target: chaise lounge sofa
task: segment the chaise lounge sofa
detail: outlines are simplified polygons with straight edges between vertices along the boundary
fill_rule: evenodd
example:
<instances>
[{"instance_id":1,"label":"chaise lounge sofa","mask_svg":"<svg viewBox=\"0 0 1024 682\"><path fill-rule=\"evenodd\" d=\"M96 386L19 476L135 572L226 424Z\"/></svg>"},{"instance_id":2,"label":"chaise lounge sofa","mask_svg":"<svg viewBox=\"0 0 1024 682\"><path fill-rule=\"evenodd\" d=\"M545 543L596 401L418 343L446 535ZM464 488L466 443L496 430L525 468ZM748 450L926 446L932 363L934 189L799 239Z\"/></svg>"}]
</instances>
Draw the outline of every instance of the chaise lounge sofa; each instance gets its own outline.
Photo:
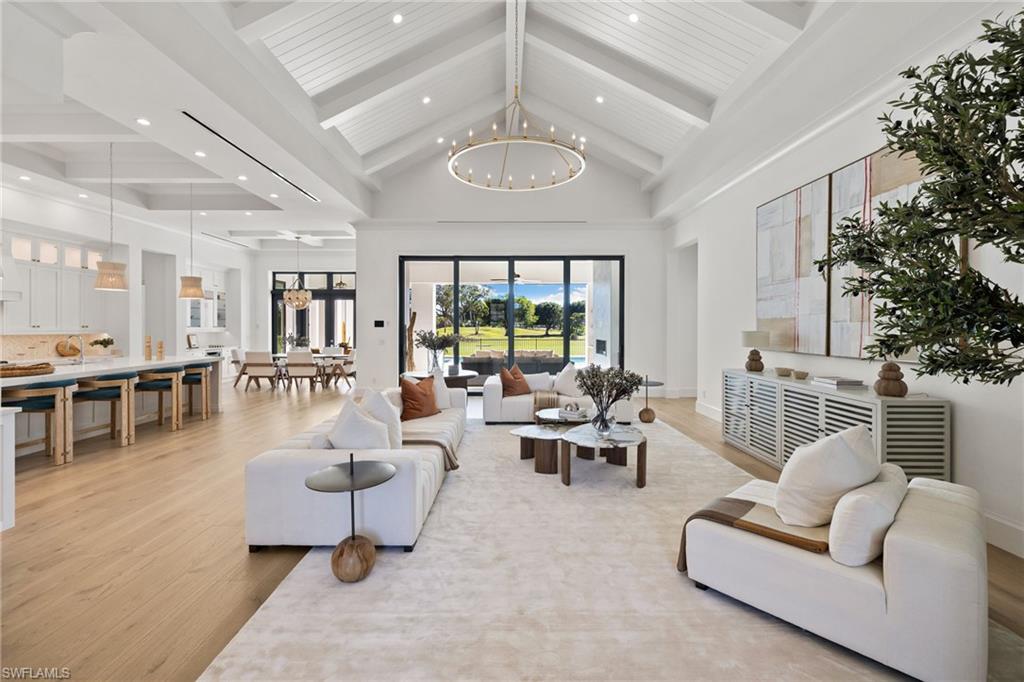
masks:
<instances>
[{"instance_id":1,"label":"chaise lounge sofa","mask_svg":"<svg viewBox=\"0 0 1024 682\"><path fill-rule=\"evenodd\" d=\"M315 471L330 465L348 461L349 450L311 449L310 442L315 435L328 433L336 420L333 416L313 428L297 435L249 461L246 466L246 540L252 551L265 546L333 546L350 532L350 508L347 494L328 494L311 491L304 486L305 478ZM446 476L444 451L437 445L417 445L394 450L354 450L355 460L378 460L393 463L398 471L394 478L379 486L355 494L356 532L369 538L378 546L401 546L411 551ZM465 431L467 398L465 389L449 389L453 406L436 415L416 420L418 441L425 431L435 433L457 447ZM399 389L387 389L384 394L400 411L401 394Z\"/></svg>"}]
</instances>

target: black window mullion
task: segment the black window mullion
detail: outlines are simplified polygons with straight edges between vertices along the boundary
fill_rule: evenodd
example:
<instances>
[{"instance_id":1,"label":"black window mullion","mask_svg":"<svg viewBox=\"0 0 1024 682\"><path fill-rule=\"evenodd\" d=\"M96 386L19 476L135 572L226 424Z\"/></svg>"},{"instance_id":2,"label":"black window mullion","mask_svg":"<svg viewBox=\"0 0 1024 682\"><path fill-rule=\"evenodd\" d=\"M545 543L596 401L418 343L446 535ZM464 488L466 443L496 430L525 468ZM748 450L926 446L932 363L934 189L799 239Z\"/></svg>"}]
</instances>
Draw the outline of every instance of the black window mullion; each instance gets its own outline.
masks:
<instances>
[{"instance_id":1,"label":"black window mullion","mask_svg":"<svg viewBox=\"0 0 1024 682\"><path fill-rule=\"evenodd\" d=\"M460 292L460 284L461 280L460 273L460 260L456 257L453 261L453 313L452 317L453 333L458 339L461 327ZM458 342L453 349L453 363L457 366L460 361L460 348Z\"/></svg>"},{"instance_id":2,"label":"black window mullion","mask_svg":"<svg viewBox=\"0 0 1024 682\"><path fill-rule=\"evenodd\" d=\"M506 306L506 334L508 343L507 366L512 367L515 363L514 359L515 347L515 293L514 289L515 275L515 260L510 258L507 261L508 270L507 277L508 288Z\"/></svg>"},{"instance_id":3,"label":"black window mullion","mask_svg":"<svg viewBox=\"0 0 1024 682\"><path fill-rule=\"evenodd\" d=\"M563 262L563 319L562 323L563 343L563 366L570 361L571 357L570 324L570 306L571 294L570 289L571 267L571 261L567 257Z\"/></svg>"}]
</instances>

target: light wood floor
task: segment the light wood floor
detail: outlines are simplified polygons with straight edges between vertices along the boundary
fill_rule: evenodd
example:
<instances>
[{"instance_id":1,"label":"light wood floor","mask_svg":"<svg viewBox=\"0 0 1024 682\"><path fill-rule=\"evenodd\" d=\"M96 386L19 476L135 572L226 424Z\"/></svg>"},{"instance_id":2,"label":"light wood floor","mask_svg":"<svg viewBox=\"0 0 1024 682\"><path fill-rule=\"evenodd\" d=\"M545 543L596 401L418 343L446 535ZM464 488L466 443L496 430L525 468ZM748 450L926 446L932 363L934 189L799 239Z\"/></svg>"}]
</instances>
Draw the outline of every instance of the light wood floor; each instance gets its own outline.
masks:
<instances>
[{"instance_id":1,"label":"light wood floor","mask_svg":"<svg viewBox=\"0 0 1024 682\"><path fill-rule=\"evenodd\" d=\"M237 391L227 388L222 393L225 412L205 422L190 418L182 432L158 431L155 425L139 426L137 445L119 449L102 437L78 443L72 466L50 467L40 455L21 458L17 464L17 527L0 535L2 579L2 619L0 623L0 657L4 666L70 666L73 678L124 680L161 679L188 680L196 678L302 557L304 550L273 550L249 555L244 542L243 462L290 434L324 419L336 410L339 393ZM776 471L721 442L718 423L694 413L694 400L651 401L662 419L757 477L776 478ZM1024 561L994 549L990 553L991 615L1018 633L1024 634L1024 582L1020 578Z\"/></svg>"}]
</instances>

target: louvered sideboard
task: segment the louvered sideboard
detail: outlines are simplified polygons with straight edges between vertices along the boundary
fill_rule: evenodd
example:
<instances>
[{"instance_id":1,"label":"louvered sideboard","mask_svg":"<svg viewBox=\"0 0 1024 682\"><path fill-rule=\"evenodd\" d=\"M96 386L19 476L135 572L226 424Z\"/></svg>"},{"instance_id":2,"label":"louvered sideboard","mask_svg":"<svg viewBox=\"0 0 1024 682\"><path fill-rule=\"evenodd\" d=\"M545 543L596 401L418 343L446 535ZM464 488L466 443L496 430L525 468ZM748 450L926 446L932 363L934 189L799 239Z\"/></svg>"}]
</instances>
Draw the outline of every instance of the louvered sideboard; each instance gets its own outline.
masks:
<instances>
[{"instance_id":1,"label":"louvered sideboard","mask_svg":"<svg viewBox=\"0 0 1024 682\"><path fill-rule=\"evenodd\" d=\"M742 370L724 370L722 377L722 432L726 442L780 469L798 447L858 424L865 424L870 429L881 462L892 462L902 467L909 478L922 477L950 480L951 442L950 402L922 394L910 394L902 399L879 396L869 387L860 389L834 389L813 384L810 380L798 380Z\"/></svg>"}]
</instances>

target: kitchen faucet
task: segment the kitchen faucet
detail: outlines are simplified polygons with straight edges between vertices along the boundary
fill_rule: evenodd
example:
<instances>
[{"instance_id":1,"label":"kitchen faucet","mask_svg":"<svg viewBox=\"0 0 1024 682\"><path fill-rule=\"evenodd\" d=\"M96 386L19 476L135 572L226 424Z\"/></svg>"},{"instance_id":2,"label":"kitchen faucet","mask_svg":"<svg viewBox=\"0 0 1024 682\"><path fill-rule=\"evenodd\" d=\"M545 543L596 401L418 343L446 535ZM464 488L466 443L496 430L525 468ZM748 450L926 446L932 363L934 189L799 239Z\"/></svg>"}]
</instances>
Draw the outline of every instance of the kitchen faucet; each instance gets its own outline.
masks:
<instances>
[{"instance_id":1,"label":"kitchen faucet","mask_svg":"<svg viewBox=\"0 0 1024 682\"><path fill-rule=\"evenodd\" d=\"M77 338L79 345L79 364L84 365L85 363L85 345L83 336L79 334L80 335L71 335L66 338L65 343L66 344L71 340Z\"/></svg>"}]
</instances>

